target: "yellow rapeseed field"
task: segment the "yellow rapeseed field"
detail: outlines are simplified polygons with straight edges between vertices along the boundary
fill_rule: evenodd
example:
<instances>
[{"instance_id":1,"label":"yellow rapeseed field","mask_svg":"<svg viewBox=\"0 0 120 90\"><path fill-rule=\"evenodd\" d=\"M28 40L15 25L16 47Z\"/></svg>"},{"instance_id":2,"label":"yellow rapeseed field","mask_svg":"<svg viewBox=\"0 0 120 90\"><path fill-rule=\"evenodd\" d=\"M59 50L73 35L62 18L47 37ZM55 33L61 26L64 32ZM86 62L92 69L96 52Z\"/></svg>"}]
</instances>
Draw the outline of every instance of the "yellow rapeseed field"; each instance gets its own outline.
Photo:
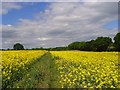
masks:
<instances>
[{"instance_id":1,"label":"yellow rapeseed field","mask_svg":"<svg viewBox=\"0 0 120 90\"><path fill-rule=\"evenodd\" d=\"M12 83L18 81L23 78L21 77L26 74L27 74L27 71L28 73L30 67L37 59L38 58L39 58L44 55L47 51L36 51L38 50L34 51L30 50L29 51L23 50L24 51L19 50L21 51L2 51L2 84L4 88L7 87L8 87L8 88L13 86L10 86L14 84Z\"/></svg>"},{"instance_id":2,"label":"yellow rapeseed field","mask_svg":"<svg viewBox=\"0 0 120 90\"><path fill-rule=\"evenodd\" d=\"M86 87L93 88L117 88L118 86L118 53L116 52L88 52L70 51L59 51L61 52L56 51L52 51L52 57L55 61L56 65L57 63L59 74L59 82L62 88L88 88Z\"/></svg>"},{"instance_id":3,"label":"yellow rapeseed field","mask_svg":"<svg viewBox=\"0 0 120 90\"><path fill-rule=\"evenodd\" d=\"M2 53L0 57L0 59L2 55L2 64L0 68L2 68L2 87L5 88L10 88L20 86L22 82L23 83L25 77L25 80L30 79L28 83L31 83L27 85L35 86L31 84L37 83L36 79L43 80L43 76L41 75L48 75L47 71L50 70L52 75L50 75L51 77L50 80L45 80L50 82L50 85L57 85L54 87L67 88L119 88L119 82L118 77L119 79L118 68L118 52L90 52L70 51L50 51L50 52L42 50L20 50L18 51L2 51ZM40 59L43 55L44 59ZM45 69L45 68L45 66L48 66L49 67ZM50 62L47 64L45 64L45 62ZM29 69L33 67L32 66L35 68L31 69ZM42 62L41 60L46 60ZM42 70L44 68L46 71ZM34 67L34 65L38 65L36 66ZM45 85L49 84L49 83L45 84ZM33 76L28 76L31 75ZM50 81L51 80L52 78L52 81ZM1 65L1 61L0 63Z\"/></svg>"}]
</instances>

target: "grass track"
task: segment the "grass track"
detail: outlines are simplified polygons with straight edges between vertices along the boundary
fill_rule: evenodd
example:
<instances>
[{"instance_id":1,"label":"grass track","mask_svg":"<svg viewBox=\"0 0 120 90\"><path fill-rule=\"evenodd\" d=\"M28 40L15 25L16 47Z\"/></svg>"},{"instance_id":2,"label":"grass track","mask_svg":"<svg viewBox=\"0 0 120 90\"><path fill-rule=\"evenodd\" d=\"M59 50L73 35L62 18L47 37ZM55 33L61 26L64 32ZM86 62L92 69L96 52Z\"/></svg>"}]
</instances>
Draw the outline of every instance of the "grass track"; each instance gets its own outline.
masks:
<instances>
[{"instance_id":1,"label":"grass track","mask_svg":"<svg viewBox=\"0 0 120 90\"><path fill-rule=\"evenodd\" d=\"M51 83L52 85L51 81L54 82L56 81L52 79L54 78L53 75L50 75L54 73L53 70L54 69L49 67L51 67L51 64L53 68L53 66L54 62L52 61L51 63L52 58L51 60L52 56L51 58L51 53L49 52L47 53L41 58L33 65L31 67L29 72L25 75L21 81L17 82L15 82L14 86L18 88L18 87L21 88L50 88L52 86Z\"/></svg>"}]
</instances>

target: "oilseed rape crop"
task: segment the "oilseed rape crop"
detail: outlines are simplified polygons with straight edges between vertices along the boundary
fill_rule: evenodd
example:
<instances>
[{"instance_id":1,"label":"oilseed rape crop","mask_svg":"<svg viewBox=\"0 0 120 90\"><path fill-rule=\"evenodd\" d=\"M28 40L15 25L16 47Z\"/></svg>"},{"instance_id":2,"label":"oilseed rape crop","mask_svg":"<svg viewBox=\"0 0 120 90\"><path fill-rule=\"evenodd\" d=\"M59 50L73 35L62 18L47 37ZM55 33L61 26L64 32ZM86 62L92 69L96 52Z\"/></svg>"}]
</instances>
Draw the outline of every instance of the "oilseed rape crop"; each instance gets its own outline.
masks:
<instances>
[{"instance_id":1,"label":"oilseed rape crop","mask_svg":"<svg viewBox=\"0 0 120 90\"><path fill-rule=\"evenodd\" d=\"M72 51L55 51L37 50L18 50L14 51L1 51L0 57L1 59L0 64L0 68L2 72L1 74L0 72L0 79L2 79L2 87L3 89L10 88L120 88L119 76L118 72L119 68L118 56L118 52L92 52Z\"/></svg>"},{"instance_id":2,"label":"oilseed rape crop","mask_svg":"<svg viewBox=\"0 0 120 90\"><path fill-rule=\"evenodd\" d=\"M13 87L14 82L16 82L22 79L23 76L26 75L29 70L29 69L37 60L37 58L39 58L43 56L47 51L36 51L38 50L34 51L30 50L29 51L23 50L23 51L21 50L19 51L2 51L2 87L4 88L8 88Z\"/></svg>"},{"instance_id":3,"label":"oilseed rape crop","mask_svg":"<svg viewBox=\"0 0 120 90\"><path fill-rule=\"evenodd\" d=\"M59 87L66 88L117 88L119 83L118 78L118 53L116 52L88 52L70 51L59 51L61 52L56 51L52 51L52 57L55 61L56 66L57 64L57 69L59 73L59 79L58 79L61 86Z\"/></svg>"}]
</instances>

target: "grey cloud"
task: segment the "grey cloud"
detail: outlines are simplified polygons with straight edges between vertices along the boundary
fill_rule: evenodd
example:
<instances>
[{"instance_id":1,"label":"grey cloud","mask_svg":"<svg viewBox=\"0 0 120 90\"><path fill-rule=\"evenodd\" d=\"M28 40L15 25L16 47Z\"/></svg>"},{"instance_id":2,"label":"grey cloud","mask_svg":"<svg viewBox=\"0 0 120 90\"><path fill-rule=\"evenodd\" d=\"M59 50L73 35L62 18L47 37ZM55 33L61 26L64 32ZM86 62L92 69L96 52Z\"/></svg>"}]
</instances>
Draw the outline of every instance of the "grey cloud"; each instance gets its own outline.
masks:
<instances>
[{"instance_id":1,"label":"grey cloud","mask_svg":"<svg viewBox=\"0 0 120 90\"><path fill-rule=\"evenodd\" d=\"M4 48L11 47L12 47L12 44L16 42L20 42L24 44L27 47L25 48L42 47L51 47L67 45L72 42L77 41L84 41L94 39L99 36L108 36L113 38L114 36L117 32L118 31L117 28L113 29L114 30L109 30L104 27L104 25L112 21L113 20L117 20L117 12L116 7L117 9L117 3L102 3L98 2L98 3L56 3L50 3L50 6L45 10L47 11L36 14L35 19L31 20L27 19L20 19L20 20L16 26L14 26L8 27L3 25L3 32L4 30L3 39L4 37L3 44ZM8 39L4 38L7 37L7 34L6 32L12 33L8 35L11 38L6 38Z\"/></svg>"},{"instance_id":2,"label":"grey cloud","mask_svg":"<svg viewBox=\"0 0 120 90\"><path fill-rule=\"evenodd\" d=\"M54 36L52 35L57 36L65 33L65 30L55 30L48 32L48 35L51 35Z\"/></svg>"},{"instance_id":3,"label":"grey cloud","mask_svg":"<svg viewBox=\"0 0 120 90\"><path fill-rule=\"evenodd\" d=\"M11 31L2 31L2 37L5 38L12 38L17 36L15 31L11 30L13 31L9 30Z\"/></svg>"}]
</instances>

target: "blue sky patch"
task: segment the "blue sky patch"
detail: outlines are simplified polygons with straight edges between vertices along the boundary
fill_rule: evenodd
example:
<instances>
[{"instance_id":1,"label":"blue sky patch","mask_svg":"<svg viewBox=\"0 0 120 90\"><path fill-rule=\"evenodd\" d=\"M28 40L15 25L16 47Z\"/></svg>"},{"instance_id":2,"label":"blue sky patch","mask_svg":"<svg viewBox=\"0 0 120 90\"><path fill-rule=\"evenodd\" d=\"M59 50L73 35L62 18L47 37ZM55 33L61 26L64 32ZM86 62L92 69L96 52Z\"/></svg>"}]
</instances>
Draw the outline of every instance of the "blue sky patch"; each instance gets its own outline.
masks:
<instances>
[{"instance_id":1,"label":"blue sky patch","mask_svg":"<svg viewBox=\"0 0 120 90\"><path fill-rule=\"evenodd\" d=\"M110 30L113 30L114 28L118 28L118 20L113 20L115 21L112 21L106 24L105 27Z\"/></svg>"},{"instance_id":2,"label":"blue sky patch","mask_svg":"<svg viewBox=\"0 0 120 90\"><path fill-rule=\"evenodd\" d=\"M17 24L15 23L19 21L18 20L22 18L23 19L33 19L35 15L36 14L40 12L44 12L44 11L47 7L49 4L50 3L38 2L40 3L36 2L32 3L31 2L27 3L23 2L25 3L21 3L19 2L20 5L22 5L22 8L18 10L16 9L14 9L10 11L6 14L3 14L2 17L2 24L6 24L4 25L10 24L14 25Z\"/></svg>"}]
</instances>

